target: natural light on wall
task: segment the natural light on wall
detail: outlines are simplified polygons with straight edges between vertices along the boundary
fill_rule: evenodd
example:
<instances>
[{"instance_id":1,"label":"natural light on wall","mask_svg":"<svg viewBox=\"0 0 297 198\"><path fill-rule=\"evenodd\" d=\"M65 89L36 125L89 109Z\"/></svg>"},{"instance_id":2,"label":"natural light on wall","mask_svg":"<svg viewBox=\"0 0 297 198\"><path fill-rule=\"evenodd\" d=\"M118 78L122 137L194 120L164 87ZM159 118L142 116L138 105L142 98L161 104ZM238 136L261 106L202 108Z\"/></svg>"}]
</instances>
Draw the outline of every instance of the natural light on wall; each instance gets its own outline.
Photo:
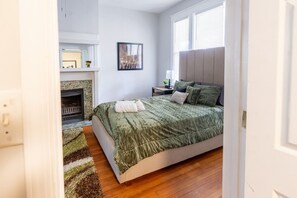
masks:
<instances>
[{"instance_id":1,"label":"natural light on wall","mask_svg":"<svg viewBox=\"0 0 297 198\"><path fill-rule=\"evenodd\" d=\"M179 52L182 51L197 49L202 49L218 47L224 46L225 18L225 5L223 1L219 0L213 0L215 3L215 5L205 5L201 6L197 5L197 9L186 11L184 13L178 13L178 15L172 17L173 45L172 54L172 58L173 68L175 75L175 80L179 80Z\"/></svg>"}]
</instances>

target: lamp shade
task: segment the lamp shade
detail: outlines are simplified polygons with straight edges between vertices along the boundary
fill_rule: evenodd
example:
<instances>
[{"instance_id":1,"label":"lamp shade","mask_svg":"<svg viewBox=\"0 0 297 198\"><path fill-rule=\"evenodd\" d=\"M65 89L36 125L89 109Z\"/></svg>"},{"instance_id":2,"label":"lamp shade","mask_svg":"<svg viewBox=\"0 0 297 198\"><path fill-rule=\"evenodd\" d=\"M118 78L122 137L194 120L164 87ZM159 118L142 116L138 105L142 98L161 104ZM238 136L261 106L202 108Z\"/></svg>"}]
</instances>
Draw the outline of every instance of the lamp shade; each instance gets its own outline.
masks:
<instances>
[{"instance_id":1,"label":"lamp shade","mask_svg":"<svg viewBox=\"0 0 297 198\"><path fill-rule=\"evenodd\" d=\"M173 79L174 77L174 71L172 70L167 70L166 73L166 79Z\"/></svg>"}]
</instances>

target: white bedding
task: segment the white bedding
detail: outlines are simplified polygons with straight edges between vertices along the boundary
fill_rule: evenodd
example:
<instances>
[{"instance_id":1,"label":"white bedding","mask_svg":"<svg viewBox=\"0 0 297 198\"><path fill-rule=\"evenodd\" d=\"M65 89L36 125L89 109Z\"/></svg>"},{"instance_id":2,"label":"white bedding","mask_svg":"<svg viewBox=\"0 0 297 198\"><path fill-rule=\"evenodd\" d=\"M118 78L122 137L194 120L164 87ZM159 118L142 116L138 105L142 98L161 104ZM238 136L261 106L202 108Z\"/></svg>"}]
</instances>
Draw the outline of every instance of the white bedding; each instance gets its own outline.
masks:
<instances>
[{"instance_id":1,"label":"white bedding","mask_svg":"<svg viewBox=\"0 0 297 198\"><path fill-rule=\"evenodd\" d=\"M115 105L115 110L117 113L130 112L137 112L138 110L137 111L137 106L135 102L133 101L117 101Z\"/></svg>"}]
</instances>

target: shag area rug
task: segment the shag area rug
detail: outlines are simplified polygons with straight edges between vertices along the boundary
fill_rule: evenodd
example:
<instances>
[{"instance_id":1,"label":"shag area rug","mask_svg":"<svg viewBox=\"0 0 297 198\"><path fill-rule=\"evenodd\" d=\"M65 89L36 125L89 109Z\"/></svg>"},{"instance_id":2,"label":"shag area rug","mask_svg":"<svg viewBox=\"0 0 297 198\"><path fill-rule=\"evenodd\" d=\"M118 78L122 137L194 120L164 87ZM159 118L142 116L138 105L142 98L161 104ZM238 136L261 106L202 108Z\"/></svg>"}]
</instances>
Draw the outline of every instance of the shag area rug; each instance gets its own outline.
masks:
<instances>
[{"instance_id":1,"label":"shag area rug","mask_svg":"<svg viewBox=\"0 0 297 198\"><path fill-rule=\"evenodd\" d=\"M63 130L63 147L64 169L64 176L65 198L100 198L104 197L102 192L93 159L90 153L82 128L71 128Z\"/></svg>"}]
</instances>

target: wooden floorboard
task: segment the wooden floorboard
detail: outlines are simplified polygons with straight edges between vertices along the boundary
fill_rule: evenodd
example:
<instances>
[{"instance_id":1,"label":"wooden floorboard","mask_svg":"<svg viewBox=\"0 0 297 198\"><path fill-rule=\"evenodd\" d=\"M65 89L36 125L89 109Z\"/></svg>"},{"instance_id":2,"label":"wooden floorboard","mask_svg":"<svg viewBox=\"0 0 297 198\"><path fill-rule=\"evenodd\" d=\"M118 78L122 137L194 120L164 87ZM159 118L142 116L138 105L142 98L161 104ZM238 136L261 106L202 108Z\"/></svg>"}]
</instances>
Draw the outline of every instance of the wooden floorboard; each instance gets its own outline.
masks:
<instances>
[{"instance_id":1,"label":"wooden floorboard","mask_svg":"<svg viewBox=\"0 0 297 198\"><path fill-rule=\"evenodd\" d=\"M118 183L114 174L93 132L91 127L84 127L84 132L92 155L94 159L101 185L104 194L106 198L176 198L220 198L222 194L222 148L217 149L171 166L136 179L131 181L129 185L121 184Z\"/></svg>"}]
</instances>

